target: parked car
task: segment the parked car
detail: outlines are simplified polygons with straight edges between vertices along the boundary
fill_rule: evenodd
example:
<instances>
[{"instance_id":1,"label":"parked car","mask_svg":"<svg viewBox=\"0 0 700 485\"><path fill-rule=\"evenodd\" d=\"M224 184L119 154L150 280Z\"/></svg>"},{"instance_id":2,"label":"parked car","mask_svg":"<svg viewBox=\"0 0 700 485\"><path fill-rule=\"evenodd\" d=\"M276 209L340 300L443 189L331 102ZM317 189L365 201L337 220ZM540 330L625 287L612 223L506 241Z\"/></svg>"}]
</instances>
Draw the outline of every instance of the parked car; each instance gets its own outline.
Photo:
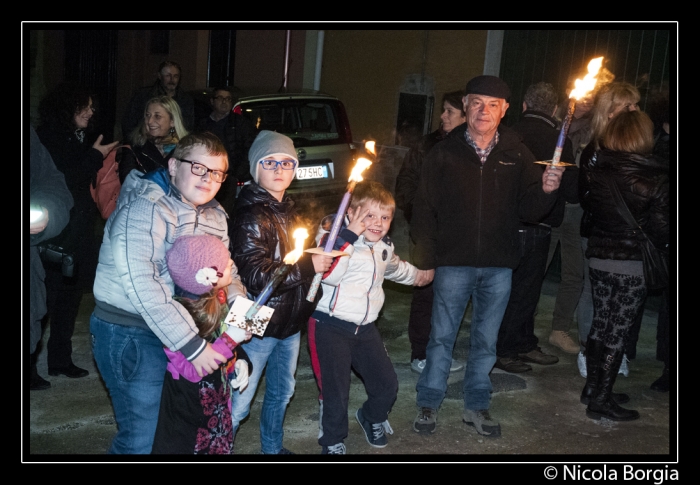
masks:
<instances>
[{"instance_id":1,"label":"parked car","mask_svg":"<svg viewBox=\"0 0 700 485\"><path fill-rule=\"evenodd\" d=\"M374 161L373 156L368 154L363 145L354 143L348 119L343 103L336 97L316 92L306 93L281 93L243 96L234 102L233 111L250 119L259 130L271 130L287 135L293 140L299 161L296 176L288 191L292 196L319 195L335 195L342 196L352 169L357 159L362 156Z\"/></svg>"}]
</instances>

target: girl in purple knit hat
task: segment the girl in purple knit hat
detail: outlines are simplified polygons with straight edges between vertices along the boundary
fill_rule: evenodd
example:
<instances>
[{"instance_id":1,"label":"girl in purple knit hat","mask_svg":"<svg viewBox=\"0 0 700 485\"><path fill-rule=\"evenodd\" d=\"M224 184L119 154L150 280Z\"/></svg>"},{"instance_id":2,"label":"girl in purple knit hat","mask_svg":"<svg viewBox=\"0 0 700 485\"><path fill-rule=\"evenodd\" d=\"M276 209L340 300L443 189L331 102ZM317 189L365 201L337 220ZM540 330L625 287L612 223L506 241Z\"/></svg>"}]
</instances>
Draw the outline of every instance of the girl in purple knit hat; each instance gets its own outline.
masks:
<instances>
[{"instance_id":1,"label":"girl in purple knit hat","mask_svg":"<svg viewBox=\"0 0 700 485\"><path fill-rule=\"evenodd\" d=\"M163 386L158 421L152 450L152 454L233 454L233 436L231 422L231 395L235 389L245 389L251 365L242 348L238 344L251 338L251 333L237 327L229 327L224 321L229 311L227 300L227 288L231 283L233 263L227 248L219 238L209 235L196 235L179 237L166 254L166 262L175 286L175 299L189 311L195 321L201 337L210 341L214 349L228 359L213 373L200 377L193 366L181 352L163 348L169 360Z\"/></svg>"}]
</instances>

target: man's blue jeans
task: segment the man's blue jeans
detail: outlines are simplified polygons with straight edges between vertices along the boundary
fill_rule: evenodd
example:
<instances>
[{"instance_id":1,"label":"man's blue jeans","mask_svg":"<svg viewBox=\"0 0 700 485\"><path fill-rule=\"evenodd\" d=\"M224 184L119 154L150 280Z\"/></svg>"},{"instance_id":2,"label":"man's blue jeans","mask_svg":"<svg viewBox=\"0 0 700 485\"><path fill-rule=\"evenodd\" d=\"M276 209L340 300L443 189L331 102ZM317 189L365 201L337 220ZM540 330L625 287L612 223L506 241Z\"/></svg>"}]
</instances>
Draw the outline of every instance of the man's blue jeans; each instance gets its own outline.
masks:
<instances>
[{"instance_id":1,"label":"man's blue jeans","mask_svg":"<svg viewBox=\"0 0 700 485\"><path fill-rule=\"evenodd\" d=\"M265 392L260 421L261 450L263 454L277 454L282 449L284 432L283 424L287 406L294 393L295 383L295 373L298 359L300 344L300 332L281 340L271 337L259 338L255 337L242 345L250 359L253 367L247 388L241 394L237 391L233 393L231 417L232 421L232 428L235 435L241 421L249 414L251 403L263 372L267 366L265 377Z\"/></svg>"},{"instance_id":2,"label":"man's blue jeans","mask_svg":"<svg viewBox=\"0 0 700 485\"><path fill-rule=\"evenodd\" d=\"M426 365L416 385L418 407L439 408L445 396L454 345L468 303L471 297L473 308L470 336L470 345L464 380L464 409L480 410L489 408L492 387L489 374L496 360L496 346L498 333L510 296L512 272L510 268L450 266L437 268L433 284L434 298L430 339L426 353Z\"/></svg>"},{"instance_id":3,"label":"man's blue jeans","mask_svg":"<svg viewBox=\"0 0 700 485\"><path fill-rule=\"evenodd\" d=\"M161 342L150 330L114 324L101 319L92 314L90 320L90 328L93 354L100 373L109 391L118 429L108 453L113 454L150 454L157 424L163 383L168 361Z\"/></svg>"}]
</instances>

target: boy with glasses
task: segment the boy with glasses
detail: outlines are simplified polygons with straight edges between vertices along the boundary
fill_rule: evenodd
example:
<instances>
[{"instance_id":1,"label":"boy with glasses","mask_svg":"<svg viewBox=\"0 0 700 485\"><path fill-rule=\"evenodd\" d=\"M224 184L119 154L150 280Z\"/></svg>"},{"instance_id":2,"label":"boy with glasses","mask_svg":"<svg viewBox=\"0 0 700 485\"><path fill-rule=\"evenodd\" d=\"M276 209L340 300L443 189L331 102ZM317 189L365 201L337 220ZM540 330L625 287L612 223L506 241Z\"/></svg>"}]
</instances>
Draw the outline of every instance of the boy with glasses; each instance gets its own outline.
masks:
<instances>
[{"instance_id":1,"label":"boy with glasses","mask_svg":"<svg viewBox=\"0 0 700 485\"><path fill-rule=\"evenodd\" d=\"M157 423L164 379L168 360L163 347L180 354L193 365L199 376L213 373L226 358L201 336L192 316L174 297L174 284L166 262L166 253L180 236L210 234L228 246L227 215L215 198L228 166L226 151L220 141L211 132L184 136L168 161L168 169L160 168L145 174L133 169L124 180L116 208L106 223L93 289L96 306L90 320L94 358L110 394L118 430L108 453L117 454L147 454L151 452ZM232 303L236 296L245 295L245 289L233 267L232 281L228 288L228 302Z\"/></svg>"},{"instance_id":2,"label":"boy with glasses","mask_svg":"<svg viewBox=\"0 0 700 485\"><path fill-rule=\"evenodd\" d=\"M282 264L284 256L294 249L293 232L302 225L293 202L285 192L293 180L298 162L292 139L276 132L262 130L254 141L249 152L251 182L244 187L239 195L230 227L231 253L251 300L255 299ZM320 291L313 302L307 302L306 297L314 274L328 271L332 261L330 256L304 253L291 269L265 305L275 310L262 338L255 336L242 347L253 363L248 388L233 396L231 416L234 435L241 421L249 414L250 406L263 372L267 366L265 392L260 421L262 454L294 454L283 446L283 423L287 405L294 392L296 367L300 344L300 327L308 320L321 296Z\"/></svg>"}]
</instances>

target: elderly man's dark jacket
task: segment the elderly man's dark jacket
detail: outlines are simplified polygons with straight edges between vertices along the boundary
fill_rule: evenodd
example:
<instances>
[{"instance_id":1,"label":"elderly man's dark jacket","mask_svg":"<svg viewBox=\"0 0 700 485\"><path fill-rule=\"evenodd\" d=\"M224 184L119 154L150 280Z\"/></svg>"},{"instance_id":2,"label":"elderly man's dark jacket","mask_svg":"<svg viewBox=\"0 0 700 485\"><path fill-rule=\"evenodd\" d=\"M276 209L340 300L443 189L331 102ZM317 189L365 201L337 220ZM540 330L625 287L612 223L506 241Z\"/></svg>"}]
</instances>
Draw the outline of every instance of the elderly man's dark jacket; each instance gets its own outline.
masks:
<instances>
[{"instance_id":1,"label":"elderly man's dark jacket","mask_svg":"<svg viewBox=\"0 0 700 485\"><path fill-rule=\"evenodd\" d=\"M556 147L560 132L555 119L542 112L534 110L528 110L523 113L522 119L511 127L522 136L523 142L533 154L538 161L551 160ZM558 197L554 207L547 216L539 221L553 227L559 227L563 221L566 202L573 204L578 204L578 167L567 167L563 175L558 193ZM574 154L571 140L567 137L564 144L560 160L563 162L574 163ZM544 172L546 165L539 165Z\"/></svg>"},{"instance_id":2,"label":"elderly man's dark jacket","mask_svg":"<svg viewBox=\"0 0 700 485\"><path fill-rule=\"evenodd\" d=\"M542 170L534 163L535 158L522 142L520 136L510 128L499 126L500 141L492 150L483 166L473 147L468 144L465 138L466 123L452 130L445 140L434 146L427 156L423 167L417 199L414 204L410 235L416 244L415 263L420 269L430 269L443 266L502 267L515 268L519 260L519 244L517 239L519 220L538 221L550 212L557 198L556 192L547 195L542 189Z\"/></svg>"},{"instance_id":3,"label":"elderly man's dark jacket","mask_svg":"<svg viewBox=\"0 0 700 485\"><path fill-rule=\"evenodd\" d=\"M147 102L152 98L167 95L167 93L161 84L160 80L156 80L155 84L151 86L141 88L133 95L125 112L122 122L122 136L125 141L128 138L133 130L138 126L143 117ZM189 131L193 130L194 126L194 101L192 97L178 86L175 96L172 97L178 104L181 110L182 118L185 128Z\"/></svg>"}]
</instances>

